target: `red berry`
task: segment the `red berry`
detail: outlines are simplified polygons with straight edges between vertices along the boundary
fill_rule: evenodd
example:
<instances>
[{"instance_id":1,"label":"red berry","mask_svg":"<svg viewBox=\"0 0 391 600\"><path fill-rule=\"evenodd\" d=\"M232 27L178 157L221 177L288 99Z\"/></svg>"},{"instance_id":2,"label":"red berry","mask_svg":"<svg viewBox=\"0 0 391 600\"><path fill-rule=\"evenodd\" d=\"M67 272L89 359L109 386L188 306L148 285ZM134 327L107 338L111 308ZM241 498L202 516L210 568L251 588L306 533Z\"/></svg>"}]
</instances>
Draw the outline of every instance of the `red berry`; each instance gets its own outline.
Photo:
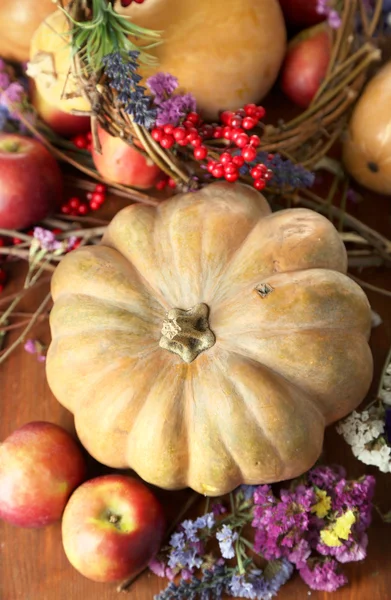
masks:
<instances>
[{"instance_id":1,"label":"red berry","mask_svg":"<svg viewBox=\"0 0 391 600\"><path fill-rule=\"evenodd\" d=\"M208 139L213 137L215 129L212 125L208 124L204 124L199 130L199 134L205 139L205 138Z\"/></svg>"},{"instance_id":2,"label":"red berry","mask_svg":"<svg viewBox=\"0 0 391 600\"><path fill-rule=\"evenodd\" d=\"M96 192L104 194L107 190L105 185L100 183L99 183L95 186L94 191Z\"/></svg>"},{"instance_id":3,"label":"red berry","mask_svg":"<svg viewBox=\"0 0 391 600\"><path fill-rule=\"evenodd\" d=\"M223 152L220 156L220 162L225 165L231 163L233 158L231 154L227 152Z\"/></svg>"},{"instance_id":4,"label":"red berry","mask_svg":"<svg viewBox=\"0 0 391 600\"><path fill-rule=\"evenodd\" d=\"M222 134L223 132L223 137L228 140L231 140L233 132L231 127L227 126L226 125L223 129Z\"/></svg>"},{"instance_id":5,"label":"red berry","mask_svg":"<svg viewBox=\"0 0 391 600\"><path fill-rule=\"evenodd\" d=\"M198 136L191 140L191 145L196 148L202 145L202 140L200 136Z\"/></svg>"},{"instance_id":6,"label":"red berry","mask_svg":"<svg viewBox=\"0 0 391 600\"><path fill-rule=\"evenodd\" d=\"M273 178L273 174L272 172L268 170L264 175L263 178L266 180L264 181L269 181Z\"/></svg>"},{"instance_id":7,"label":"red berry","mask_svg":"<svg viewBox=\"0 0 391 600\"><path fill-rule=\"evenodd\" d=\"M166 187L168 180L165 178L160 180L155 184L155 188L160 191L164 189Z\"/></svg>"},{"instance_id":8,"label":"red berry","mask_svg":"<svg viewBox=\"0 0 391 600\"><path fill-rule=\"evenodd\" d=\"M234 156L232 160L234 164L238 167L244 166L243 165L245 161L243 157L244 156L239 155L238 156Z\"/></svg>"},{"instance_id":9,"label":"red berry","mask_svg":"<svg viewBox=\"0 0 391 600\"><path fill-rule=\"evenodd\" d=\"M87 146L87 142L88 144L86 137L83 135L78 135L71 139L76 147L80 149L85 149Z\"/></svg>"},{"instance_id":10,"label":"red berry","mask_svg":"<svg viewBox=\"0 0 391 600\"><path fill-rule=\"evenodd\" d=\"M105 201L105 195L97 192L94 192L92 195L91 201L100 205Z\"/></svg>"},{"instance_id":11,"label":"red berry","mask_svg":"<svg viewBox=\"0 0 391 600\"><path fill-rule=\"evenodd\" d=\"M208 152L206 147L202 145L199 145L201 146L195 148L194 153L194 157L198 160L204 160L207 156Z\"/></svg>"},{"instance_id":12,"label":"red berry","mask_svg":"<svg viewBox=\"0 0 391 600\"><path fill-rule=\"evenodd\" d=\"M229 125L234 128L240 128L242 124L242 119L236 115L232 117L229 122Z\"/></svg>"},{"instance_id":13,"label":"red berry","mask_svg":"<svg viewBox=\"0 0 391 600\"><path fill-rule=\"evenodd\" d=\"M259 147L260 143L261 143L260 140L259 136L255 135L253 135L250 137L249 144L254 147Z\"/></svg>"},{"instance_id":14,"label":"red berry","mask_svg":"<svg viewBox=\"0 0 391 600\"><path fill-rule=\"evenodd\" d=\"M199 138L200 137L197 130L194 128L193 127L191 131L187 133L187 139L189 143L192 143L192 141Z\"/></svg>"},{"instance_id":15,"label":"red berry","mask_svg":"<svg viewBox=\"0 0 391 600\"><path fill-rule=\"evenodd\" d=\"M164 133L162 128L154 128L153 130L152 128L151 134L152 138L156 141L159 142L162 140Z\"/></svg>"},{"instance_id":16,"label":"red berry","mask_svg":"<svg viewBox=\"0 0 391 600\"><path fill-rule=\"evenodd\" d=\"M77 209L80 205L81 202L79 198L77 197L72 197L68 202L69 207L72 209Z\"/></svg>"},{"instance_id":17,"label":"red berry","mask_svg":"<svg viewBox=\"0 0 391 600\"><path fill-rule=\"evenodd\" d=\"M255 115L254 115L258 120L262 119L265 115L266 113L265 109L261 106L257 106L256 109Z\"/></svg>"},{"instance_id":18,"label":"red berry","mask_svg":"<svg viewBox=\"0 0 391 600\"><path fill-rule=\"evenodd\" d=\"M90 131L86 133L86 140L89 142L93 141L92 140L92 132Z\"/></svg>"},{"instance_id":19,"label":"red berry","mask_svg":"<svg viewBox=\"0 0 391 600\"><path fill-rule=\"evenodd\" d=\"M183 126L187 129L193 129L194 131L194 123L192 121L186 120L183 122Z\"/></svg>"},{"instance_id":20,"label":"red berry","mask_svg":"<svg viewBox=\"0 0 391 600\"><path fill-rule=\"evenodd\" d=\"M256 115L257 107L255 104L247 104L244 106L244 110L247 116L253 117Z\"/></svg>"},{"instance_id":21,"label":"red berry","mask_svg":"<svg viewBox=\"0 0 391 600\"><path fill-rule=\"evenodd\" d=\"M61 213L64 214L70 214L71 212L71 210L68 204L66 204L61 207Z\"/></svg>"},{"instance_id":22,"label":"red berry","mask_svg":"<svg viewBox=\"0 0 391 600\"><path fill-rule=\"evenodd\" d=\"M224 167L225 174L229 173L227 174L237 173L238 170L236 165L232 164L234 163L231 163L224 165Z\"/></svg>"},{"instance_id":23,"label":"red berry","mask_svg":"<svg viewBox=\"0 0 391 600\"><path fill-rule=\"evenodd\" d=\"M4 284L6 280L6 272L4 270L0 268L0 284Z\"/></svg>"},{"instance_id":24,"label":"red berry","mask_svg":"<svg viewBox=\"0 0 391 600\"><path fill-rule=\"evenodd\" d=\"M173 132L174 139L177 141L184 140L186 137L187 133L184 127L176 127Z\"/></svg>"},{"instance_id":25,"label":"red berry","mask_svg":"<svg viewBox=\"0 0 391 600\"><path fill-rule=\"evenodd\" d=\"M217 163L214 167L212 173L212 175L216 178L220 178L224 176L224 168L222 164L221 163Z\"/></svg>"},{"instance_id":26,"label":"red berry","mask_svg":"<svg viewBox=\"0 0 391 600\"><path fill-rule=\"evenodd\" d=\"M229 182L234 182L238 179L239 175L237 172L232 172L234 173L225 173L225 179Z\"/></svg>"},{"instance_id":27,"label":"red berry","mask_svg":"<svg viewBox=\"0 0 391 600\"><path fill-rule=\"evenodd\" d=\"M230 121L230 120L234 115L235 114L231 111L223 111L220 116L220 120L224 125L228 125Z\"/></svg>"},{"instance_id":28,"label":"red berry","mask_svg":"<svg viewBox=\"0 0 391 600\"><path fill-rule=\"evenodd\" d=\"M71 249L73 250L78 248L79 247L81 243L81 239L79 238L75 240Z\"/></svg>"},{"instance_id":29,"label":"red berry","mask_svg":"<svg viewBox=\"0 0 391 600\"><path fill-rule=\"evenodd\" d=\"M244 148L248 143L249 138L247 134L243 133L239 135L238 135L235 140L235 144L240 148Z\"/></svg>"},{"instance_id":30,"label":"red berry","mask_svg":"<svg viewBox=\"0 0 391 600\"><path fill-rule=\"evenodd\" d=\"M209 173L213 173L213 171L217 163L215 163L217 162L212 160L207 163L207 169Z\"/></svg>"},{"instance_id":31,"label":"red berry","mask_svg":"<svg viewBox=\"0 0 391 600\"><path fill-rule=\"evenodd\" d=\"M13 237L12 240L13 245L17 245L22 243L22 239L21 239L17 237Z\"/></svg>"},{"instance_id":32,"label":"red berry","mask_svg":"<svg viewBox=\"0 0 391 600\"><path fill-rule=\"evenodd\" d=\"M253 184L254 186L257 190L261 190L265 188L266 184L266 182L262 179L256 179Z\"/></svg>"},{"instance_id":33,"label":"red berry","mask_svg":"<svg viewBox=\"0 0 391 600\"><path fill-rule=\"evenodd\" d=\"M250 162L256 159L256 151L252 146L248 145L245 145L242 151L242 155L245 160L245 161Z\"/></svg>"},{"instance_id":34,"label":"red berry","mask_svg":"<svg viewBox=\"0 0 391 600\"><path fill-rule=\"evenodd\" d=\"M186 115L186 120L191 122L196 125L198 124L200 120L200 116L196 113L195 112L191 112Z\"/></svg>"},{"instance_id":35,"label":"red berry","mask_svg":"<svg viewBox=\"0 0 391 600\"><path fill-rule=\"evenodd\" d=\"M262 177L263 173L259 166L260 165L257 165L250 170L250 174L252 178L256 179L260 179Z\"/></svg>"},{"instance_id":36,"label":"red berry","mask_svg":"<svg viewBox=\"0 0 391 600\"><path fill-rule=\"evenodd\" d=\"M238 116L242 118L246 116L246 113L244 109L242 108L239 109L234 113Z\"/></svg>"},{"instance_id":37,"label":"red berry","mask_svg":"<svg viewBox=\"0 0 391 600\"><path fill-rule=\"evenodd\" d=\"M53 228L52 231L52 233L56 235L62 233L62 230L59 228Z\"/></svg>"},{"instance_id":38,"label":"red berry","mask_svg":"<svg viewBox=\"0 0 391 600\"><path fill-rule=\"evenodd\" d=\"M179 146L183 146L183 147L188 145L188 141L186 137L185 139L179 140L178 139L177 143Z\"/></svg>"},{"instance_id":39,"label":"red berry","mask_svg":"<svg viewBox=\"0 0 391 600\"><path fill-rule=\"evenodd\" d=\"M163 148L168 149L172 147L175 143L174 137L171 135L169 135L165 134L162 139L160 143Z\"/></svg>"},{"instance_id":40,"label":"red berry","mask_svg":"<svg viewBox=\"0 0 391 600\"><path fill-rule=\"evenodd\" d=\"M5 246L5 242L4 238L0 237L0 247L4 247Z\"/></svg>"},{"instance_id":41,"label":"red berry","mask_svg":"<svg viewBox=\"0 0 391 600\"><path fill-rule=\"evenodd\" d=\"M240 135L245 133L243 129L241 128L237 128L239 129L235 129L232 134L232 141L236 142L236 140L239 136Z\"/></svg>"},{"instance_id":42,"label":"red berry","mask_svg":"<svg viewBox=\"0 0 391 600\"><path fill-rule=\"evenodd\" d=\"M173 133L175 128L174 125L170 124L166 124L163 128L164 133L167 134L172 135Z\"/></svg>"},{"instance_id":43,"label":"red berry","mask_svg":"<svg viewBox=\"0 0 391 600\"><path fill-rule=\"evenodd\" d=\"M223 127L219 126L217 126L214 130L213 134L213 138L217 139L221 139L223 136Z\"/></svg>"},{"instance_id":44,"label":"red berry","mask_svg":"<svg viewBox=\"0 0 391 600\"><path fill-rule=\"evenodd\" d=\"M90 209L93 210L97 210L99 209L101 205L99 203L92 201L90 204ZM81 214L85 214L87 213L83 213ZM82 207L81 207L79 208L84 208Z\"/></svg>"},{"instance_id":45,"label":"red berry","mask_svg":"<svg viewBox=\"0 0 391 600\"><path fill-rule=\"evenodd\" d=\"M83 203L78 207L77 212L73 213L74 214L84 215L88 214L89 210L88 205ZM90 207L92 210L96 210L93 207L94 202L91 202ZM99 205L96 206L99 208Z\"/></svg>"},{"instance_id":46,"label":"red berry","mask_svg":"<svg viewBox=\"0 0 391 600\"><path fill-rule=\"evenodd\" d=\"M257 122L254 118L248 116L243 119L242 125L244 129L248 130L252 129L256 126Z\"/></svg>"}]
</instances>

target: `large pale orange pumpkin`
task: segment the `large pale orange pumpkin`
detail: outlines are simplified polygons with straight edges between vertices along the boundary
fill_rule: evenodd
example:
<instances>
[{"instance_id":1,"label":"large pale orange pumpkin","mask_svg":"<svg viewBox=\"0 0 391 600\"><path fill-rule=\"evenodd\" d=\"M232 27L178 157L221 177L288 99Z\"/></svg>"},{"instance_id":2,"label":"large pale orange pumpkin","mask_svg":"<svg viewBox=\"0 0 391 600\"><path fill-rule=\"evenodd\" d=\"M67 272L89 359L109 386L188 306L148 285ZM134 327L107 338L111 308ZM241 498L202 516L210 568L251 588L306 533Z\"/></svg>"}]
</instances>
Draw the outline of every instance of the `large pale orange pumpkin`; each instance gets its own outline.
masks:
<instances>
[{"instance_id":1,"label":"large pale orange pumpkin","mask_svg":"<svg viewBox=\"0 0 391 600\"><path fill-rule=\"evenodd\" d=\"M181 88L195 95L198 107L205 117L215 119L219 110L236 109L247 103L260 101L269 91L276 79L284 57L286 48L286 33L284 20L278 0L148 0L141 4L133 2L127 7L122 7L120 0L115 0L115 10L129 17L135 24L154 30L161 30L163 43L150 51L157 57L157 67L143 71L147 76L157 71L168 72L177 77Z\"/></svg>"},{"instance_id":2,"label":"large pale orange pumpkin","mask_svg":"<svg viewBox=\"0 0 391 600\"><path fill-rule=\"evenodd\" d=\"M54 306L51 316L52 342L48 351L47 370L48 382L57 399L74 414L79 439L96 459L112 467L132 467L143 479L169 490L190 486L203 494L217 495L235 488L238 484L272 482L297 476L311 467L320 454L325 426L352 411L366 395L372 376L372 360L367 341L370 330L370 311L366 295L346 274L346 253L337 231L327 219L307 209L290 209L272 214L264 197L248 186L215 183L198 192L176 196L157 208L140 205L128 206L113 218L101 245L70 252L55 270L52 283Z\"/></svg>"}]
</instances>

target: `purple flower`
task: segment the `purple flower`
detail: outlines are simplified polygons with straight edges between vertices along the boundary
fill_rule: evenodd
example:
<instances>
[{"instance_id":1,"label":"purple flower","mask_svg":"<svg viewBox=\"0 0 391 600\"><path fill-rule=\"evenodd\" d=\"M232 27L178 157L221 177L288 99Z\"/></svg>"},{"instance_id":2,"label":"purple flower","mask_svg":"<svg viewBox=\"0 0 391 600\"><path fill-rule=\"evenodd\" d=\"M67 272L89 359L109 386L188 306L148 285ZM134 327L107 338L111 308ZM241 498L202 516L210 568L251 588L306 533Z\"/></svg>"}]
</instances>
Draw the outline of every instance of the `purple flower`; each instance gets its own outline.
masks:
<instances>
[{"instance_id":1,"label":"purple flower","mask_svg":"<svg viewBox=\"0 0 391 600\"><path fill-rule=\"evenodd\" d=\"M49 230L45 229L41 227L35 227L33 235L35 239L39 241L41 247L49 251L53 251L62 248L63 244L58 240L56 238L55 234Z\"/></svg>"},{"instance_id":2,"label":"purple flower","mask_svg":"<svg viewBox=\"0 0 391 600\"><path fill-rule=\"evenodd\" d=\"M199 539L197 535L196 535L198 528L195 522L191 520L187 520L183 522L182 521L181 527L183 530L186 537L187 541L191 542L195 542L199 541Z\"/></svg>"},{"instance_id":3,"label":"purple flower","mask_svg":"<svg viewBox=\"0 0 391 600\"><path fill-rule=\"evenodd\" d=\"M156 575L160 577L165 577L165 566L164 562L159 560L155 558L154 558L149 562L148 566L151 571Z\"/></svg>"},{"instance_id":4,"label":"purple flower","mask_svg":"<svg viewBox=\"0 0 391 600\"><path fill-rule=\"evenodd\" d=\"M221 503L217 503L212 506L212 511L214 516L218 516L227 512L227 510L225 506Z\"/></svg>"},{"instance_id":5,"label":"purple flower","mask_svg":"<svg viewBox=\"0 0 391 600\"><path fill-rule=\"evenodd\" d=\"M235 555L235 551L233 546L234 542L238 539L238 533L233 531L231 528L224 524L220 530L216 534L216 539L218 540L220 549L222 556L226 559L232 559Z\"/></svg>"},{"instance_id":6,"label":"purple flower","mask_svg":"<svg viewBox=\"0 0 391 600\"><path fill-rule=\"evenodd\" d=\"M230 583L228 586L228 592L235 598L255 598L255 592L254 587L252 583L246 579L244 575L233 575Z\"/></svg>"},{"instance_id":7,"label":"purple flower","mask_svg":"<svg viewBox=\"0 0 391 600\"><path fill-rule=\"evenodd\" d=\"M308 474L308 481L321 489L325 490L330 493L334 488L335 484L342 478L346 478L346 472L344 468L339 466L319 466L310 470Z\"/></svg>"},{"instance_id":8,"label":"purple flower","mask_svg":"<svg viewBox=\"0 0 391 600\"><path fill-rule=\"evenodd\" d=\"M187 113L196 111L196 102L192 94L176 95L161 102L157 108L157 113L156 126L163 126L167 124L177 125L181 118L183 118Z\"/></svg>"},{"instance_id":9,"label":"purple flower","mask_svg":"<svg viewBox=\"0 0 391 600\"><path fill-rule=\"evenodd\" d=\"M195 526L199 529L205 529L203 528L212 529L215 524L215 515L213 511L202 516L197 518L195 521Z\"/></svg>"},{"instance_id":10,"label":"purple flower","mask_svg":"<svg viewBox=\"0 0 391 600\"><path fill-rule=\"evenodd\" d=\"M10 79L7 73L3 72L0 72L0 91L3 92L7 89L10 84Z\"/></svg>"},{"instance_id":11,"label":"purple flower","mask_svg":"<svg viewBox=\"0 0 391 600\"><path fill-rule=\"evenodd\" d=\"M155 100L155 104L158 104L159 102L172 94L178 86L178 79L172 75L168 73L160 72L152 76L147 79L146 83L152 93L152 94L156 96Z\"/></svg>"},{"instance_id":12,"label":"purple flower","mask_svg":"<svg viewBox=\"0 0 391 600\"><path fill-rule=\"evenodd\" d=\"M37 351L36 341L32 339L28 339L25 343L24 346L24 350L29 353L31 354L35 354Z\"/></svg>"},{"instance_id":13,"label":"purple flower","mask_svg":"<svg viewBox=\"0 0 391 600\"><path fill-rule=\"evenodd\" d=\"M170 539L170 545L174 548L183 548L185 545L185 536L183 532L177 532L172 535Z\"/></svg>"},{"instance_id":14,"label":"purple flower","mask_svg":"<svg viewBox=\"0 0 391 600\"><path fill-rule=\"evenodd\" d=\"M338 573L338 564L334 559L323 561L315 561L311 566L307 565L300 570L300 575L305 582L311 589L330 592L336 591L340 587L347 583L347 579L345 575Z\"/></svg>"},{"instance_id":15,"label":"purple flower","mask_svg":"<svg viewBox=\"0 0 391 600\"><path fill-rule=\"evenodd\" d=\"M12 106L21 102L24 95L25 91L22 85L18 82L12 82L3 92L0 96L0 104L8 108L8 109L12 109Z\"/></svg>"},{"instance_id":16,"label":"purple flower","mask_svg":"<svg viewBox=\"0 0 391 600\"><path fill-rule=\"evenodd\" d=\"M289 553L288 556L289 561L295 565L297 569L304 567L308 559L311 554L311 549L310 545L306 539L301 539Z\"/></svg>"},{"instance_id":17,"label":"purple flower","mask_svg":"<svg viewBox=\"0 0 391 600\"><path fill-rule=\"evenodd\" d=\"M338 29L341 25L342 21L340 16L338 12L335 10L330 10L328 13L328 18L327 18L329 26L333 29Z\"/></svg>"}]
</instances>

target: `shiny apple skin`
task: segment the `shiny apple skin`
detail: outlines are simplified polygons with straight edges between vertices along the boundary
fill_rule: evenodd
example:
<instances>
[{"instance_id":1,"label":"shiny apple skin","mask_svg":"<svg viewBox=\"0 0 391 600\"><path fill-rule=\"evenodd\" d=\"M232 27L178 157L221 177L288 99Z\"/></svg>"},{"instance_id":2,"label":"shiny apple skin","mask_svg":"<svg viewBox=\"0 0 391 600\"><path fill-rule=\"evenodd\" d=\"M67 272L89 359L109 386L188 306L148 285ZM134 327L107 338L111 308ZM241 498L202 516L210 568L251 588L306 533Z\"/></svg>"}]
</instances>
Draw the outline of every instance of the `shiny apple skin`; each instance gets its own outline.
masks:
<instances>
[{"instance_id":1,"label":"shiny apple skin","mask_svg":"<svg viewBox=\"0 0 391 600\"><path fill-rule=\"evenodd\" d=\"M141 189L147 189L152 187L157 181L162 172L153 162L152 160L144 156L134 148L118 137L114 137L100 127L98 129L99 138L101 145L101 154L93 149L92 156L95 166L98 171L103 177L109 181Z\"/></svg>"},{"instance_id":2,"label":"shiny apple skin","mask_svg":"<svg viewBox=\"0 0 391 600\"><path fill-rule=\"evenodd\" d=\"M84 483L72 495L64 512L62 524L62 536L65 553L72 566L86 577L97 582L113 582L131 576L146 566L160 548L165 530L165 520L162 507L154 495L145 484L135 478L118 474L97 477Z\"/></svg>"},{"instance_id":3,"label":"shiny apple skin","mask_svg":"<svg viewBox=\"0 0 391 600\"><path fill-rule=\"evenodd\" d=\"M0 446L0 518L15 526L30 528L44 527L60 520L67 502L72 492L85 479L86 467L85 460L81 450L71 435L61 427L53 423L42 421L34 421L24 425L9 435Z\"/></svg>"},{"instance_id":4,"label":"shiny apple skin","mask_svg":"<svg viewBox=\"0 0 391 600\"><path fill-rule=\"evenodd\" d=\"M63 180L61 171L55 159L45 147L38 140L14 134L0 134L0 228L11 229L20 229L27 228L45 218L61 204L63 191Z\"/></svg>"}]
</instances>

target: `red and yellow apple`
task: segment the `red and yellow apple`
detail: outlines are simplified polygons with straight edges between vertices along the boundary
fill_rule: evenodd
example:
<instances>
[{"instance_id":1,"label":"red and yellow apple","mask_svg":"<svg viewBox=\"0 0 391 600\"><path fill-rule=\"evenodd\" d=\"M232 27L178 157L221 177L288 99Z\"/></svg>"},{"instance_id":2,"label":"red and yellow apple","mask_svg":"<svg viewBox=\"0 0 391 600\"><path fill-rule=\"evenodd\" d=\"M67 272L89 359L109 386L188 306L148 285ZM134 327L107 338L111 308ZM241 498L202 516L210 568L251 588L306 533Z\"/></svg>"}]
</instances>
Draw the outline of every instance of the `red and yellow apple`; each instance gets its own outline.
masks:
<instances>
[{"instance_id":1,"label":"red and yellow apple","mask_svg":"<svg viewBox=\"0 0 391 600\"><path fill-rule=\"evenodd\" d=\"M75 488L84 480L86 468L84 457L78 445L69 433L58 425L49 422L35 421L26 424L9 435L0 446L0 518L14 525L24 527L42 527L60 520L69 497Z\"/></svg>"},{"instance_id":2,"label":"red and yellow apple","mask_svg":"<svg viewBox=\"0 0 391 600\"><path fill-rule=\"evenodd\" d=\"M62 536L65 553L71 564L85 577L98 582L112 582L131 576L146 566L160 548L165 528L165 521L162 507L154 495L144 483L132 477L115 474L95 478L84 483L73 493L65 509L62 522Z\"/></svg>"},{"instance_id":3,"label":"red and yellow apple","mask_svg":"<svg viewBox=\"0 0 391 600\"><path fill-rule=\"evenodd\" d=\"M61 110L54 104L50 104L36 87L33 80L30 80L29 90L31 102L42 120L56 133L61 136L66 138L70 138L78 135L87 133L90 129L90 116L80 116L65 112Z\"/></svg>"},{"instance_id":4,"label":"red and yellow apple","mask_svg":"<svg viewBox=\"0 0 391 600\"><path fill-rule=\"evenodd\" d=\"M118 137L114 137L99 126L98 132L101 148L101 154L94 149L92 151L92 156L95 166L98 171L106 180L141 189L147 189L151 187L155 184L162 172L151 159L147 158L134 148Z\"/></svg>"},{"instance_id":5,"label":"red and yellow apple","mask_svg":"<svg viewBox=\"0 0 391 600\"><path fill-rule=\"evenodd\" d=\"M302 31L289 42L287 54L282 68L281 77L281 87L283 91L294 103L303 108L307 108L310 104L321 84L326 74L330 62L332 47L332 30L326 22Z\"/></svg>"},{"instance_id":6,"label":"red and yellow apple","mask_svg":"<svg viewBox=\"0 0 391 600\"><path fill-rule=\"evenodd\" d=\"M22 229L30 226L42 220L61 203L63 188L62 174L56 160L40 142L34 139L14 134L0 134L0 227L7 229Z\"/></svg>"}]
</instances>

